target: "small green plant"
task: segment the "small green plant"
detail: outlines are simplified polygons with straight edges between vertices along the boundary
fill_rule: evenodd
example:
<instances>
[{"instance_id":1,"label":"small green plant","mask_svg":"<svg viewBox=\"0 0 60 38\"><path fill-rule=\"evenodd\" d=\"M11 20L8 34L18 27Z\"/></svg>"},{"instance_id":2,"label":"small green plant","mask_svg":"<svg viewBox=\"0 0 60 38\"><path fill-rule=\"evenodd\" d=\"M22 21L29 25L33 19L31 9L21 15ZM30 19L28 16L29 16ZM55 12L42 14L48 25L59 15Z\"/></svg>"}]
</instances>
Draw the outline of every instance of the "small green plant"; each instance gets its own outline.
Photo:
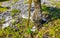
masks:
<instances>
[{"instance_id":1,"label":"small green plant","mask_svg":"<svg viewBox=\"0 0 60 38\"><path fill-rule=\"evenodd\" d=\"M15 14L19 14L20 12L20 10L14 9L11 11L11 15L14 16Z\"/></svg>"},{"instance_id":2,"label":"small green plant","mask_svg":"<svg viewBox=\"0 0 60 38\"><path fill-rule=\"evenodd\" d=\"M2 9L0 6L0 12L2 12L2 13L8 10L8 9L4 7Z\"/></svg>"}]
</instances>

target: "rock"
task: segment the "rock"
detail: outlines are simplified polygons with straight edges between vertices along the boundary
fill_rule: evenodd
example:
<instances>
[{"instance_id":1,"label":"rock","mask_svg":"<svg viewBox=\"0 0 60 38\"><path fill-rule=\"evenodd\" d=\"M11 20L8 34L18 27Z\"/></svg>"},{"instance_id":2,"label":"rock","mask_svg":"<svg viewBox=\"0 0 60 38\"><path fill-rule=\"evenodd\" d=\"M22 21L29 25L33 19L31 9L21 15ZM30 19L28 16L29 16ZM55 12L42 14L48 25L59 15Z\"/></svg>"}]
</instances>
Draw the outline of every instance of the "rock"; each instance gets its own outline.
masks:
<instances>
[{"instance_id":1,"label":"rock","mask_svg":"<svg viewBox=\"0 0 60 38\"><path fill-rule=\"evenodd\" d=\"M43 24L47 22L47 19L43 18L38 22L41 24Z\"/></svg>"},{"instance_id":2,"label":"rock","mask_svg":"<svg viewBox=\"0 0 60 38\"><path fill-rule=\"evenodd\" d=\"M27 16L23 14L22 13L22 18L28 19L28 16Z\"/></svg>"},{"instance_id":3,"label":"rock","mask_svg":"<svg viewBox=\"0 0 60 38\"><path fill-rule=\"evenodd\" d=\"M12 19L8 22L14 23L15 21L16 20Z\"/></svg>"},{"instance_id":4,"label":"rock","mask_svg":"<svg viewBox=\"0 0 60 38\"><path fill-rule=\"evenodd\" d=\"M0 19L2 19L3 18L3 14L0 14Z\"/></svg>"},{"instance_id":5,"label":"rock","mask_svg":"<svg viewBox=\"0 0 60 38\"><path fill-rule=\"evenodd\" d=\"M42 19L43 21L47 21L47 19L43 18Z\"/></svg>"},{"instance_id":6,"label":"rock","mask_svg":"<svg viewBox=\"0 0 60 38\"><path fill-rule=\"evenodd\" d=\"M6 11L4 12L3 13L3 17L6 18L8 16L10 16L10 11Z\"/></svg>"},{"instance_id":7,"label":"rock","mask_svg":"<svg viewBox=\"0 0 60 38\"><path fill-rule=\"evenodd\" d=\"M4 28L9 26L9 24L11 23L7 22L2 25L2 29L4 29Z\"/></svg>"},{"instance_id":8,"label":"rock","mask_svg":"<svg viewBox=\"0 0 60 38\"><path fill-rule=\"evenodd\" d=\"M6 7L10 6L11 2L2 2L2 6Z\"/></svg>"},{"instance_id":9,"label":"rock","mask_svg":"<svg viewBox=\"0 0 60 38\"><path fill-rule=\"evenodd\" d=\"M11 16L7 16L5 19L5 21L8 21L12 19L12 17Z\"/></svg>"},{"instance_id":10,"label":"rock","mask_svg":"<svg viewBox=\"0 0 60 38\"><path fill-rule=\"evenodd\" d=\"M30 30L34 32L35 32L36 28L34 25L32 29Z\"/></svg>"},{"instance_id":11,"label":"rock","mask_svg":"<svg viewBox=\"0 0 60 38\"><path fill-rule=\"evenodd\" d=\"M12 27L12 23L16 21L13 19L10 20L6 18L7 20L6 21L2 26L2 28L8 27L8 26ZM8 20L9 20L9 21L8 22Z\"/></svg>"}]
</instances>

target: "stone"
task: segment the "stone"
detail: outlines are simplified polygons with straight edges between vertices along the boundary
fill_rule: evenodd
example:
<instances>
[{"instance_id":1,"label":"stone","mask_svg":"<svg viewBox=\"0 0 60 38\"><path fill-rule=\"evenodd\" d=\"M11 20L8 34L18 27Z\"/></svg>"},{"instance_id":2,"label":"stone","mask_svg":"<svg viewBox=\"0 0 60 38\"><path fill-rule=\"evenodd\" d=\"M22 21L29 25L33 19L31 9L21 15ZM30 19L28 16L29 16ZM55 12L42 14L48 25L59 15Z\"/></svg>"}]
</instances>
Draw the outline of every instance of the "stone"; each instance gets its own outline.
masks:
<instances>
[{"instance_id":1,"label":"stone","mask_svg":"<svg viewBox=\"0 0 60 38\"><path fill-rule=\"evenodd\" d=\"M4 28L9 26L9 22L7 22L2 25L2 29L4 29Z\"/></svg>"},{"instance_id":2,"label":"stone","mask_svg":"<svg viewBox=\"0 0 60 38\"><path fill-rule=\"evenodd\" d=\"M30 30L34 32L36 29L36 27L34 25L33 28Z\"/></svg>"},{"instance_id":3,"label":"stone","mask_svg":"<svg viewBox=\"0 0 60 38\"><path fill-rule=\"evenodd\" d=\"M7 16L5 19L5 21L8 21L12 19L12 17L11 16Z\"/></svg>"},{"instance_id":4,"label":"stone","mask_svg":"<svg viewBox=\"0 0 60 38\"><path fill-rule=\"evenodd\" d=\"M2 13L1 15L0 13L0 19L4 18L3 17Z\"/></svg>"}]
</instances>

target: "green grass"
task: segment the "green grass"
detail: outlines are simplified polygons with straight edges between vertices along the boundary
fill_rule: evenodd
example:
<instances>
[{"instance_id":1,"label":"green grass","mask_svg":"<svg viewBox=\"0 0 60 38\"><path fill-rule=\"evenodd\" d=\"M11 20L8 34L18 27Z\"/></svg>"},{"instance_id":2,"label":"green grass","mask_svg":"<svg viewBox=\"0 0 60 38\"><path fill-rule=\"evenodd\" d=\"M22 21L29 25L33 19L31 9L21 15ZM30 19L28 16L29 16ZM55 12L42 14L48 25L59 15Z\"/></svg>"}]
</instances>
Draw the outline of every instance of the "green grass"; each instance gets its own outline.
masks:
<instances>
[{"instance_id":1,"label":"green grass","mask_svg":"<svg viewBox=\"0 0 60 38\"><path fill-rule=\"evenodd\" d=\"M4 7L2 9L0 6L0 12L4 12L8 10L8 9Z\"/></svg>"},{"instance_id":2,"label":"green grass","mask_svg":"<svg viewBox=\"0 0 60 38\"><path fill-rule=\"evenodd\" d=\"M17 28L6 27L5 29L0 29L0 37L5 37L3 36L7 37L8 36L9 38L10 34L13 38L23 38L25 35L26 33L28 36L28 32L26 28L28 28L26 25L27 20L26 19L22 19L22 24L18 23L17 25L15 21L15 25ZM30 24L30 28L32 28L33 24L32 25L30 21L31 26ZM18 29L17 31L15 30Z\"/></svg>"},{"instance_id":3,"label":"green grass","mask_svg":"<svg viewBox=\"0 0 60 38\"><path fill-rule=\"evenodd\" d=\"M14 9L12 9L11 14L13 17L15 14L19 14L20 12L20 10Z\"/></svg>"},{"instance_id":4,"label":"green grass","mask_svg":"<svg viewBox=\"0 0 60 38\"><path fill-rule=\"evenodd\" d=\"M60 38L60 34L59 33L60 32L59 28L60 29L60 19L55 20L48 23L48 26L44 25L44 27L42 27L42 29L39 31L38 35L39 35L39 38L42 38L43 36L46 35L46 33L49 35L50 38L54 38L56 36L56 38ZM54 36L54 37L53 37Z\"/></svg>"},{"instance_id":5,"label":"green grass","mask_svg":"<svg viewBox=\"0 0 60 38\"><path fill-rule=\"evenodd\" d=\"M21 24L20 23L16 24L16 22L15 22L16 25L15 26L16 26L15 28L7 27L5 29L0 29L0 37L6 36L5 37L9 37L11 35L13 38L24 38L25 36L29 37L29 34L30 33L28 29L28 26L26 26L26 22L28 21L26 19L22 19L22 23ZM59 38L60 37L60 34L59 33L60 33L60 19L57 19L57 20L52 21L47 24L47 27L45 23L44 25L38 33L39 38L42 38L44 35L46 35L46 32L49 35L50 38L53 38L53 36L56 36L56 38ZM29 26L31 30L31 28L35 25L30 21L30 25ZM16 29L19 29L16 31ZM34 35L37 31L33 35L35 37ZM17 28L16 27L17 27ZM28 30L28 31L27 30Z\"/></svg>"}]
</instances>

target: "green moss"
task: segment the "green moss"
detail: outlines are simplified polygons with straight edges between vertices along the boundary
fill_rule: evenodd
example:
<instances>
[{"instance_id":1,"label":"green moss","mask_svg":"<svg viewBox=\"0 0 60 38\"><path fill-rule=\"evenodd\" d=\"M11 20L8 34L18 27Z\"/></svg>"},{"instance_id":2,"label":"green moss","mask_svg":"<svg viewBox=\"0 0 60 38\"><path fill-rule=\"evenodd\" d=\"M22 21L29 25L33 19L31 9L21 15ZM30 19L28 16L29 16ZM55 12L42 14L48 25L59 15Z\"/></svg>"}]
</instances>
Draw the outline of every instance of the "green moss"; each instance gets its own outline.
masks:
<instances>
[{"instance_id":1,"label":"green moss","mask_svg":"<svg viewBox=\"0 0 60 38\"><path fill-rule=\"evenodd\" d=\"M19 14L20 12L20 10L14 9L11 11L11 15L14 16L15 14Z\"/></svg>"},{"instance_id":2,"label":"green moss","mask_svg":"<svg viewBox=\"0 0 60 38\"><path fill-rule=\"evenodd\" d=\"M0 8L0 12L4 12L8 10L7 8Z\"/></svg>"}]
</instances>

